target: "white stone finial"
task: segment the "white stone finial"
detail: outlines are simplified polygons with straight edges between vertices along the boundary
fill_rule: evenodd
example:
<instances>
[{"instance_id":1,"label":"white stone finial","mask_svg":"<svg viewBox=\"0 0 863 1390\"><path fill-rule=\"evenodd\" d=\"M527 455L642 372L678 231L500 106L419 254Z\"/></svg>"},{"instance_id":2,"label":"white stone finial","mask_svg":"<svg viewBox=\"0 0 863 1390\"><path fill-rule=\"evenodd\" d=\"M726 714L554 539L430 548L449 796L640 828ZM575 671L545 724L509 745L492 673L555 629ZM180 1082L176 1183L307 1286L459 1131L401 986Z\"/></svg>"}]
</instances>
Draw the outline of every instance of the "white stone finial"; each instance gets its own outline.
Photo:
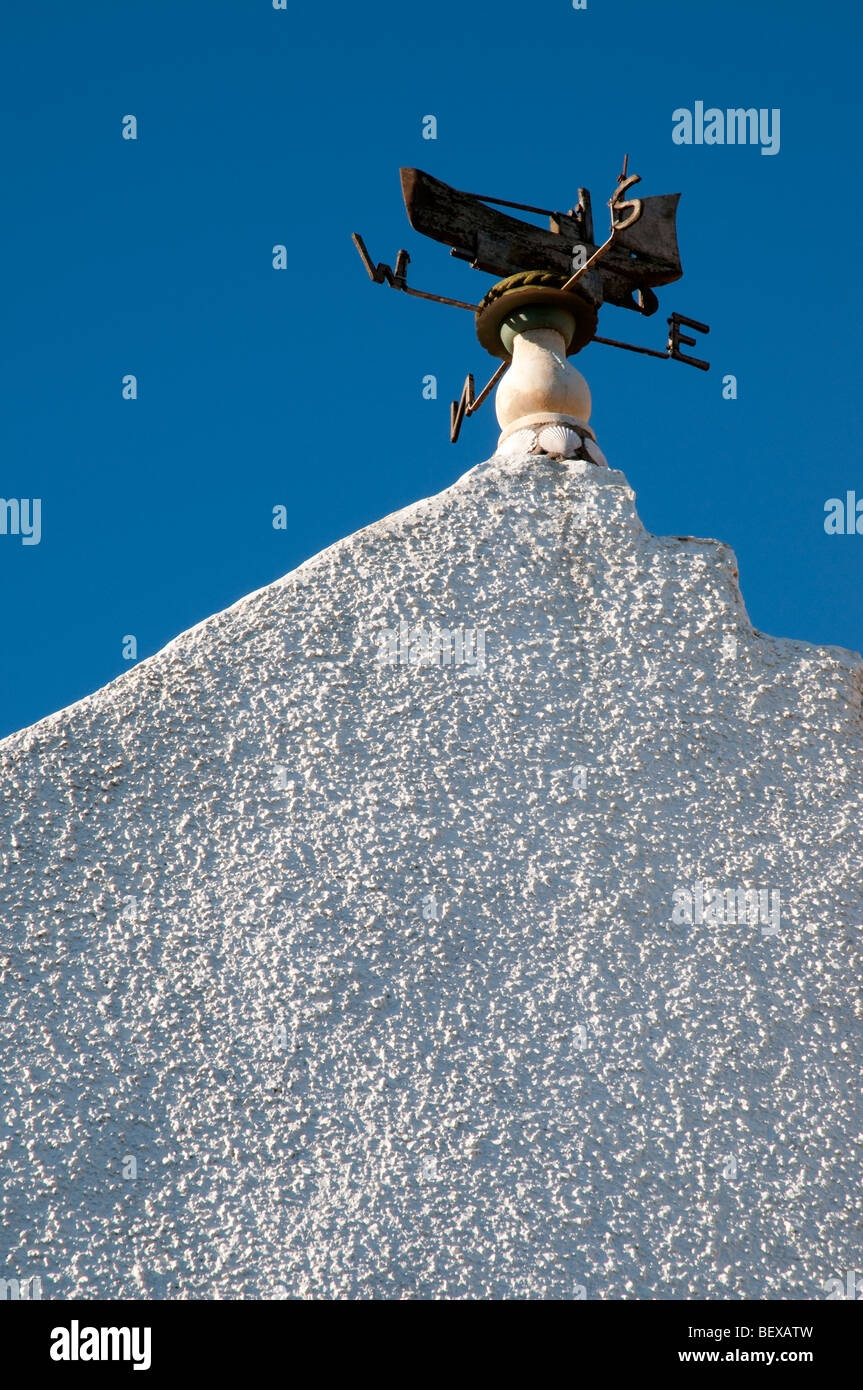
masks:
<instances>
[{"instance_id":1,"label":"white stone finial","mask_svg":"<svg viewBox=\"0 0 863 1390\"><path fill-rule=\"evenodd\" d=\"M607 466L607 461L597 445L590 425L591 395L586 379L567 359L567 346L575 326L574 318L548 306L531 306L512 315L503 324L500 331L501 340L512 355L512 362L496 393L496 414L502 429L497 448L500 454L543 453L559 458L585 458L600 466Z\"/></svg>"},{"instance_id":2,"label":"white stone finial","mask_svg":"<svg viewBox=\"0 0 863 1390\"><path fill-rule=\"evenodd\" d=\"M524 419L525 423L536 414L557 414L588 423L591 410L591 396L585 377L567 360L565 339L558 330L549 327L527 328L514 336L512 363L498 388L496 396L496 414L501 427L505 429Z\"/></svg>"}]
</instances>

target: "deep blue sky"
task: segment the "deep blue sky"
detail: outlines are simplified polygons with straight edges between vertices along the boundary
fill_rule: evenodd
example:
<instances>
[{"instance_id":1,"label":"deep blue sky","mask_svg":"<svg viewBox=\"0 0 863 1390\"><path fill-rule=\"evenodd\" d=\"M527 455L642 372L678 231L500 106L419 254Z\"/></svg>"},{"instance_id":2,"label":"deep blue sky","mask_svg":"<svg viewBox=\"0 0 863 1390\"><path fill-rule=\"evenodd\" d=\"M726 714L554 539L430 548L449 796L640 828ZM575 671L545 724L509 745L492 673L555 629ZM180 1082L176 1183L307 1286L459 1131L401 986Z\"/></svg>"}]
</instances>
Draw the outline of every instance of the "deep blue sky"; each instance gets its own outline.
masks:
<instances>
[{"instance_id":1,"label":"deep blue sky","mask_svg":"<svg viewBox=\"0 0 863 1390\"><path fill-rule=\"evenodd\" d=\"M584 12L564 0L403 3L298 5L276 12L270 0L91 0L83 5L49 2L6 9L2 21L3 250L2 497L42 499L42 543L0 535L3 606L0 736L76 700L125 670L120 641L135 633L140 657L346 534L446 485L493 451L497 430L491 403L465 425L459 445L448 444L448 404L469 369L484 383L494 365L477 344L470 316L371 286L349 239L359 229L377 260L408 247L414 285L474 301L491 282L409 229L400 196L397 167L414 164L464 188L566 209L588 185L600 225L625 150L646 194L682 190L679 228L685 279L660 292L660 311L652 320L605 307L600 332L660 347L671 309L710 323L710 374L593 345L576 358L594 393L593 423L610 462L628 473L646 526L655 532L720 537L736 549L748 611L756 626L773 634L863 649L863 536L826 536L824 500L862 487L860 366L860 11L857 4L767 0L590 0ZM781 108L781 150L673 145L671 111L700 99L709 105ZM273 244L289 246L291 271L272 270ZM121 139L121 117L133 113L140 124L137 142ZM123 374L138 375L139 400L121 400ZM738 376L739 400L722 400L722 374ZM439 399L422 400L424 374L438 376ZM288 530L272 529L272 506L288 506ZM421 139L425 114L438 117L438 140Z\"/></svg>"}]
</instances>

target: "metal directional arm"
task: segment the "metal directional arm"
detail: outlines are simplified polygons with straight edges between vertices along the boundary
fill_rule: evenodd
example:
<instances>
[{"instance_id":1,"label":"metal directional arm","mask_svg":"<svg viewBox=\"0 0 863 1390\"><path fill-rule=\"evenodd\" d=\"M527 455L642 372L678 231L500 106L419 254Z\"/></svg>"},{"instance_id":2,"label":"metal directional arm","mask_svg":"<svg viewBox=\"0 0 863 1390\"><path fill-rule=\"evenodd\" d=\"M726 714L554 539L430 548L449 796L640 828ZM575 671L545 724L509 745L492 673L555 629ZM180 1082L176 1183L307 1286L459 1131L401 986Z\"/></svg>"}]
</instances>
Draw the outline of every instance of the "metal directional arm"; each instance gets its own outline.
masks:
<instances>
[{"instance_id":1,"label":"metal directional arm","mask_svg":"<svg viewBox=\"0 0 863 1390\"><path fill-rule=\"evenodd\" d=\"M457 442L463 419L477 411L510 365L508 361L504 361L477 397L474 393L475 389L475 380L472 372L467 375L459 401L451 403L451 423L450 442Z\"/></svg>"},{"instance_id":2,"label":"metal directional arm","mask_svg":"<svg viewBox=\"0 0 863 1390\"><path fill-rule=\"evenodd\" d=\"M388 264L381 262L375 265L372 260L361 236L354 232L352 239L373 282L378 284L386 282L389 286L413 296L476 312L477 305L421 291L408 286L406 282L406 273L410 258L406 250L402 249L398 251L395 272Z\"/></svg>"},{"instance_id":3,"label":"metal directional arm","mask_svg":"<svg viewBox=\"0 0 863 1390\"><path fill-rule=\"evenodd\" d=\"M695 345L696 339L680 333L680 326L690 327L705 334L710 332L709 326L675 313L668 318L669 332L668 340L665 352L602 337L596 336L591 341L639 353L643 355L651 355L660 358L678 360L706 371L711 367L709 362L686 355L680 351L680 343Z\"/></svg>"}]
</instances>

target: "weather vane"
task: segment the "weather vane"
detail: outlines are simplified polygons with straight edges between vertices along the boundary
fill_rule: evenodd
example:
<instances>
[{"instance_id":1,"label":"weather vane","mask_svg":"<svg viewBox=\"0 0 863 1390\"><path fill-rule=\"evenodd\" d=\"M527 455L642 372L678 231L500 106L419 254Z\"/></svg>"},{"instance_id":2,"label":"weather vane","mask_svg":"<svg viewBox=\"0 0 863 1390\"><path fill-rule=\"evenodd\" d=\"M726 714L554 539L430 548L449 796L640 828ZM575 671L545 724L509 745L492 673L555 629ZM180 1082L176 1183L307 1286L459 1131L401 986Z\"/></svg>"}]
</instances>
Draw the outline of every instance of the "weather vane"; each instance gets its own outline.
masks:
<instances>
[{"instance_id":1,"label":"weather vane","mask_svg":"<svg viewBox=\"0 0 863 1390\"><path fill-rule=\"evenodd\" d=\"M477 411L510 366L518 336L544 329L560 333L567 358L592 341L654 357L671 358L708 371L709 363L681 352L681 344L694 347L696 339L680 331L685 327L706 335L709 326L676 313L670 314L667 345L663 351L597 336L598 311L605 302L650 316L660 307L654 290L683 276L675 230L679 193L630 199L626 196L641 178L628 172L628 154L610 200L610 230L605 240L596 244L589 189L580 188L578 205L565 213L457 190L418 169L400 169L402 190L409 222L415 230L451 247L451 255L469 262L473 269L504 277L492 286L477 305L412 288L407 283L408 252L400 249L394 270L385 263L374 264L359 233L352 237L371 279L410 295L474 312L480 345L504 362L477 396L472 373L467 375L460 401L452 403L450 438L456 442L463 419ZM589 414L589 392L581 374L567 368L583 384L580 417L552 412L547 420L583 422ZM549 217L549 230L486 206L490 204Z\"/></svg>"}]
</instances>

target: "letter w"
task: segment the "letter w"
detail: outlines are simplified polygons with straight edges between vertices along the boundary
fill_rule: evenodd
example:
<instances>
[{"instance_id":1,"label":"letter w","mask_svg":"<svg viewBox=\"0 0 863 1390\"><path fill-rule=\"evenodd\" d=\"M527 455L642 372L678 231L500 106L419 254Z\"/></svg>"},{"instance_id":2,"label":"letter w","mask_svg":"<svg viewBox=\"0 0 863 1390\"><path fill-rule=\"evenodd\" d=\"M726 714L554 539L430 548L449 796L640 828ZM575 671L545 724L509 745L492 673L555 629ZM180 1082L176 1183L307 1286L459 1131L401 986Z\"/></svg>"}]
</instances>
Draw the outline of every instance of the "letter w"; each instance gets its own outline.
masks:
<instances>
[{"instance_id":1,"label":"letter w","mask_svg":"<svg viewBox=\"0 0 863 1390\"><path fill-rule=\"evenodd\" d=\"M398 250L395 271L387 264L382 262L374 265L363 240L359 234L353 233L352 238L368 273L373 282L379 284L385 281L392 288L403 288L405 284L407 268L410 258L406 250Z\"/></svg>"}]
</instances>

